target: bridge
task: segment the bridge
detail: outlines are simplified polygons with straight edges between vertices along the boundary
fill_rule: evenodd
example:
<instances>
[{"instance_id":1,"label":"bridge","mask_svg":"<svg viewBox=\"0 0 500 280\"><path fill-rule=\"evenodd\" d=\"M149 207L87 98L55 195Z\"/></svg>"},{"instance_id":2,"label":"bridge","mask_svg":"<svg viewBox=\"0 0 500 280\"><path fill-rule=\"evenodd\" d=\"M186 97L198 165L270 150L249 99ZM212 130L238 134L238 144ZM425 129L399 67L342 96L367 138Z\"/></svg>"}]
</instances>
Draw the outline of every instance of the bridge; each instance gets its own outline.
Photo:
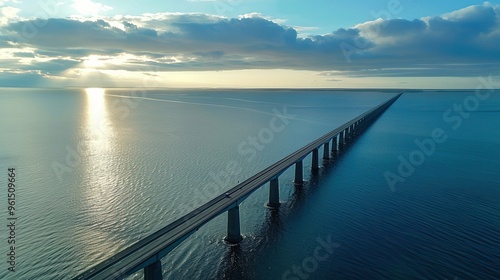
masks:
<instances>
[{"instance_id":1,"label":"bridge","mask_svg":"<svg viewBox=\"0 0 500 280\"><path fill-rule=\"evenodd\" d=\"M74 279L80 280L95 279L122 279L142 269L144 270L144 280L158 280L162 279L161 259L202 226L221 214L228 212L226 242L235 244L241 241L239 205L256 190L269 183L269 199L267 203L268 208L278 208L280 204L279 199L279 176L291 166L295 165L295 174L294 183L300 186L303 182L303 160L312 152L312 169L319 169L319 149L323 149L323 159L328 160L332 152L342 148L343 144L357 135L372 123L403 94L399 93L395 96L324 135L239 184L196 209L136 243L78 276Z\"/></svg>"}]
</instances>

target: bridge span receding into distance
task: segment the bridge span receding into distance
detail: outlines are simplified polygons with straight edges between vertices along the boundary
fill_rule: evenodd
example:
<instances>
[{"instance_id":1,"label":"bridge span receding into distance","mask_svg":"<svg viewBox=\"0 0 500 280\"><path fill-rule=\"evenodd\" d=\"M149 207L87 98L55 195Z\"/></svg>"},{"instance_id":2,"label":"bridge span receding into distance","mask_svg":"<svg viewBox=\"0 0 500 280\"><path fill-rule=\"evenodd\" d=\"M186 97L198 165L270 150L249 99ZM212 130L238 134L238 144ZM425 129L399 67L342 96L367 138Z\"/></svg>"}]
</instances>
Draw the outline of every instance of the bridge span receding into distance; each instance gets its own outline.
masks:
<instances>
[{"instance_id":1,"label":"bridge span receding into distance","mask_svg":"<svg viewBox=\"0 0 500 280\"><path fill-rule=\"evenodd\" d=\"M269 183L269 200L266 207L273 208L278 208L280 204L279 199L279 176L290 167L295 165L295 176L294 183L300 186L303 182L303 160L312 152L312 169L319 169L319 149L323 148L323 159L328 160L332 152L342 148L343 144L355 136L355 132L359 135L362 130L371 124L404 93L400 93L395 96L329 132L289 155L216 197L194 210L97 265L79 275L75 279L79 280L102 279L122 279L142 269L144 270L144 280L162 280L162 274L161 259L165 256L202 226L221 214L228 212L226 243L239 243L242 239L240 231L240 222L239 205L256 190Z\"/></svg>"}]
</instances>

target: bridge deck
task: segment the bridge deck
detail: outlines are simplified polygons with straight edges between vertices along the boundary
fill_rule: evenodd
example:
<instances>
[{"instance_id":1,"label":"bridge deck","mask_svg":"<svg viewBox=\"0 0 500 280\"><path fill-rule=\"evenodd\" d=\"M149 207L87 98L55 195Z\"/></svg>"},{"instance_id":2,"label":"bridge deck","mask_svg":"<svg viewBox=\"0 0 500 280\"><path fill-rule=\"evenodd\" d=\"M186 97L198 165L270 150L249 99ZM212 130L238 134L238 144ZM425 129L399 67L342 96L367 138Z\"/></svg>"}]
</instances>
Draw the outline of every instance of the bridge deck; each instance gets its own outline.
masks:
<instances>
[{"instance_id":1,"label":"bridge deck","mask_svg":"<svg viewBox=\"0 0 500 280\"><path fill-rule=\"evenodd\" d=\"M401 93L396 96L353 119L324 135L265 169L227 191L229 198L223 193L196 209L136 243L121 252L80 275L74 279L120 279L158 261L203 225L219 215L238 205L253 192L281 174L288 168L301 160L314 150L329 142L340 133L355 123L376 118L400 97Z\"/></svg>"}]
</instances>

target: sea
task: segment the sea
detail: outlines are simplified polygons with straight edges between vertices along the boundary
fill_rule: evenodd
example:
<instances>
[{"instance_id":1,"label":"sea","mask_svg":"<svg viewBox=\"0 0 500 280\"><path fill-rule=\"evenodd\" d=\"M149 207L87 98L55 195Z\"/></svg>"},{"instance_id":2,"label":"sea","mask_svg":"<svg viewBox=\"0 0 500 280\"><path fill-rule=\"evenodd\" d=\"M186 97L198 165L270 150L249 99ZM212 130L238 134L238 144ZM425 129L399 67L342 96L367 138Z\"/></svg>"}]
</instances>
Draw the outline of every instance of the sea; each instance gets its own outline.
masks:
<instances>
[{"instance_id":1,"label":"sea","mask_svg":"<svg viewBox=\"0 0 500 280\"><path fill-rule=\"evenodd\" d=\"M294 186L292 167L279 177L281 206L276 210L266 209L269 189L266 184L240 204L240 217L243 240L237 247L224 243L228 214L222 214L205 225L162 259L163 279L278 279L287 280L310 279L500 279L500 90L439 90L213 89L73 88L55 89L1 88L0 93L0 274L0 279L71 279L121 251L330 131L401 92L405 93L367 129L333 155L332 159L323 161L318 172L311 172L311 155L304 159L305 184ZM143 279L141 270L127 279ZM228 165L238 167L238 172L228 172Z\"/></svg>"}]
</instances>

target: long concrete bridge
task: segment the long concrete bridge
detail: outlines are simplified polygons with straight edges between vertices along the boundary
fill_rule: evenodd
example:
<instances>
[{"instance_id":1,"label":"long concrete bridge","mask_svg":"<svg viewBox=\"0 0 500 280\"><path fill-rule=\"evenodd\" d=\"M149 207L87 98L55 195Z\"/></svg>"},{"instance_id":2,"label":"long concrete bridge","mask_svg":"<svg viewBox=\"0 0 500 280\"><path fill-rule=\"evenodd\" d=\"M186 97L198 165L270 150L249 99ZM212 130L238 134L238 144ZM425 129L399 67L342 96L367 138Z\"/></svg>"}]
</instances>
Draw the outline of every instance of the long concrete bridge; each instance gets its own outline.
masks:
<instances>
[{"instance_id":1,"label":"long concrete bridge","mask_svg":"<svg viewBox=\"0 0 500 280\"><path fill-rule=\"evenodd\" d=\"M319 154L321 147L323 151L323 159L329 159L332 152L341 148L344 143L355 136L354 132L358 133L372 123L391 105L400 97L401 93L342 125L251 177L184 216L173 222L85 272L75 278L79 280L88 279L122 279L142 269L144 270L144 280L158 280L162 279L161 259L202 226L221 214L228 212L226 242L231 243L241 242L239 205L256 190L269 183L269 200L266 205L270 208L279 208L279 176L291 166L295 164L295 184L300 185L303 181L303 160L312 152L312 169L319 169Z\"/></svg>"}]
</instances>

